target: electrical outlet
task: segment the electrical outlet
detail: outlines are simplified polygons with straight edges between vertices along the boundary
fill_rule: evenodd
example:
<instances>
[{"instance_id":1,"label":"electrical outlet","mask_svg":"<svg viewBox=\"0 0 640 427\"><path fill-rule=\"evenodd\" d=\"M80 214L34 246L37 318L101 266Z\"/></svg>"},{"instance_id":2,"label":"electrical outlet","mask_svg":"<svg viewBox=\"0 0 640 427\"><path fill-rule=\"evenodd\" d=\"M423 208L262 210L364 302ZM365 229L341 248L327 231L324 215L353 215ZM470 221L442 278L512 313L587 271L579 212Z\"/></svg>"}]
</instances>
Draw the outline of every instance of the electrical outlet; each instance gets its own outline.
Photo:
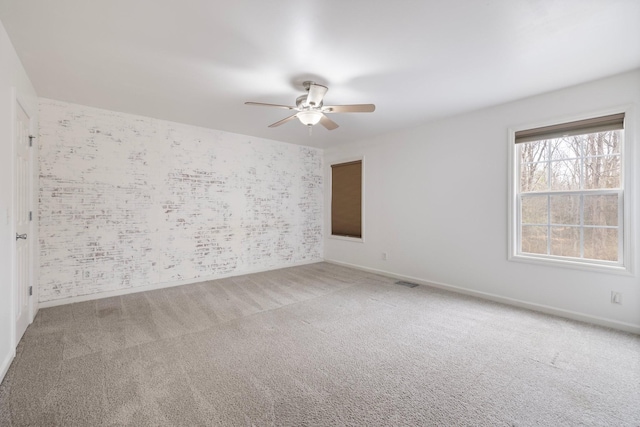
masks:
<instances>
[{"instance_id":1,"label":"electrical outlet","mask_svg":"<svg viewBox=\"0 0 640 427\"><path fill-rule=\"evenodd\" d=\"M386 261L388 258L388 254L386 252L382 252L381 257L382 260Z\"/></svg>"},{"instance_id":2,"label":"electrical outlet","mask_svg":"<svg viewBox=\"0 0 640 427\"><path fill-rule=\"evenodd\" d=\"M612 291L611 294L611 303L616 304L621 304L622 302L622 294L619 292Z\"/></svg>"}]
</instances>

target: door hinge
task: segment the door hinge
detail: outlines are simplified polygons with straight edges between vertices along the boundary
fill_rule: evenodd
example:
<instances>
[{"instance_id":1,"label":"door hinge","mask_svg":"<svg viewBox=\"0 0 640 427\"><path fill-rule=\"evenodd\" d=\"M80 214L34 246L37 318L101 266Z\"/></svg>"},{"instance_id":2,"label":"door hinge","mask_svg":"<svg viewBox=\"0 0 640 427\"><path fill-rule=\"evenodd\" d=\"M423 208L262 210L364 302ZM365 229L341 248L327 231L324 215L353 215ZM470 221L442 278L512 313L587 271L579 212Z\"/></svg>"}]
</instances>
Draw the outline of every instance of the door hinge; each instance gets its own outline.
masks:
<instances>
[{"instance_id":1,"label":"door hinge","mask_svg":"<svg viewBox=\"0 0 640 427\"><path fill-rule=\"evenodd\" d=\"M32 286L29 286L29 296L32 296L33 295L33 291Z\"/></svg>"},{"instance_id":2,"label":"door hinge","mask_svg":"<svg viewBox=\"0 0 640 427\"><path fill-rule=\"evenodd\" d=\"M33 140L35 137L30 135L29 138L29 146L32 147L33 145Z\"/></svg>"},{"instance_id":3,"label":"door hinge","mask_svg":"<svg viewBox=\"0 0 640 427\"><path fill-rule=\"evenodd\" d=\"M32 221L33 219L32 211L29 211L29 221Z\"/></svg>"}]
</instances>

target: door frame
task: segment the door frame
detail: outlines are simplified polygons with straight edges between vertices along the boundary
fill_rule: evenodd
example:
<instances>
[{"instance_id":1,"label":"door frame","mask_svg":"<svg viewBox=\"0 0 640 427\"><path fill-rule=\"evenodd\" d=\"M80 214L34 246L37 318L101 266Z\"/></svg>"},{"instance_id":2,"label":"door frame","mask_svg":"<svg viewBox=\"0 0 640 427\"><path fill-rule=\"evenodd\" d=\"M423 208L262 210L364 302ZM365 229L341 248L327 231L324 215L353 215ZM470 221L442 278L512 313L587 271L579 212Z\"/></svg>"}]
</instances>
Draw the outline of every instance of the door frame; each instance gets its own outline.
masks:
<instances>
[{"instance_id":1,"label":"door frame","mask_svg":"<svg viewBox=\"0 0 640 427\"><path fill-rule=\"evenodd\" d=\"M30 262L29 270L30 276L30 285L33 291L29 301L28 324L32 323L38 311L38 302L37 258L38 239L37 228L37 177L35 173L38 169L36 163L37 139L33 138L33 146L29 151L30 175L31 179L30 198L30 210L33 214L33 220L29 221L30 252L29 250ZM16 160L17 152L16 147L17 129L16 125L18 112L18 108L22 108L29 118L29 134L37 138L37 124L36 117L37 105L31 106L27 99L20 95L14 86L12 92L12 132L11 147L12 165L11 172L12 185L11 228L11 238L16 235L16 223L15 212L17 200L16 177ZM16 326L16 295L17 277L16 266L17 256L15 243L11 248L11 276L12 280L11 291L11 338L15 348L18 344Z\"/></svg>"}]
</instances>

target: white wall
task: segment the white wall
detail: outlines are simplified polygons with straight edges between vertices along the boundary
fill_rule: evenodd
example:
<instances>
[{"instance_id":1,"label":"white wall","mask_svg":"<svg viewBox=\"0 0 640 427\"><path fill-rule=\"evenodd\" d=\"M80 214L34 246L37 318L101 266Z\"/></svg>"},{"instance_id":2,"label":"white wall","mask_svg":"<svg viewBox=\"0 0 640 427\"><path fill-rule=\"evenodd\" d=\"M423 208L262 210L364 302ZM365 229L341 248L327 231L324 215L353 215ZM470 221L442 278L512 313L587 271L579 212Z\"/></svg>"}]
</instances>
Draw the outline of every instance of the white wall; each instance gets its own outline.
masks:
<instances>
[{"instance_id":1,"label":"white wall","mask_svg":"<svg viewBox=\"0 0 640 427\"><path fill-rule=\"evenodd\" d=\"M13 189L14 176L13 172L14 154L14 144L13 127L15 119L14 103L14 97L18 96L34 120L33 127L37 130L37 99L35 91L20 62L2 23L0 23L0 201L0 381L3 377L15 353L14 338L14 326L12 308L13 295L12 291L13 275L13 252L15 244Z\"/></svg>"},{"instance_id":2,"label":"white wall","mask_svg":"<svg viewBox=\"0 0 640 427\"><path fill-rule=\"evenodd\" d=\"M496 299L624 329L640 332L640 284L637 271L631 276L599 273L507 261L507 236L508 128L554 120L635 104L634 114L626 120L635 129L640 125L640 70L614 77L458 116L369 140L325 150L325 180L329 177L330 163L361 155L365 155L365 243L348 242L325 236L325 259L454 287ZM640 138L627 131L627 147L633 151L634 177L631 184L635 218L639 218L640 186ZM613 289L623 293L623 305L610 304L610 294ZM636 257L640 252L638 221L632 231ZM325 218L329 219L330 197L328 184L325 193ZM388 252L388 261L381 260L381 252Z\"/></svg>"},{"instance_id":3,"label":"white wall","mask_svg":"<svg viewBox=\"0 0 640 427\"><path fill-rule=\"evenodd\" d=\"M108 295L134 289L143 290L161 285L187 283L322 260L322 194L322 150L61 102L40 99L40 302L68 302L70 298Z\"/></svg>"}]
</instances>

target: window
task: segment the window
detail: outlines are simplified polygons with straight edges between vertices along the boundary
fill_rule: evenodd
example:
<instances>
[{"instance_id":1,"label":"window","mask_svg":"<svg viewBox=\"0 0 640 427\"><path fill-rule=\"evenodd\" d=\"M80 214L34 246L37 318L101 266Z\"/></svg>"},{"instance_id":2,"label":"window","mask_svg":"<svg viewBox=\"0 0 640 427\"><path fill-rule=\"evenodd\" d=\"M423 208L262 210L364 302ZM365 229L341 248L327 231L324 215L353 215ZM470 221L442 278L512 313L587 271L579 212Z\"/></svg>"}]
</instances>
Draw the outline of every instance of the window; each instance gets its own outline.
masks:
<instances>
[{"instance_id":1,"label":"window","mask_svg":"<svg viewBox=\"0 0 640 427\"><path fill-rule=\"evenodd\" d=\"M362 238L362 160L355 161L331 165L331 234L334 236L339 236L355 238Z\"/></svg>"},{"instance_id":2,"label":"window","mask_svg":"<svg viewBox=\"0 0 640 427\"><path fill-rule=\"evenodd\" d=\"M515 173L514 188L515 248L513 256L593 266L624 267L624 184L623 167L624 113L515 132Z\"/></svg>"}]
</instances>

